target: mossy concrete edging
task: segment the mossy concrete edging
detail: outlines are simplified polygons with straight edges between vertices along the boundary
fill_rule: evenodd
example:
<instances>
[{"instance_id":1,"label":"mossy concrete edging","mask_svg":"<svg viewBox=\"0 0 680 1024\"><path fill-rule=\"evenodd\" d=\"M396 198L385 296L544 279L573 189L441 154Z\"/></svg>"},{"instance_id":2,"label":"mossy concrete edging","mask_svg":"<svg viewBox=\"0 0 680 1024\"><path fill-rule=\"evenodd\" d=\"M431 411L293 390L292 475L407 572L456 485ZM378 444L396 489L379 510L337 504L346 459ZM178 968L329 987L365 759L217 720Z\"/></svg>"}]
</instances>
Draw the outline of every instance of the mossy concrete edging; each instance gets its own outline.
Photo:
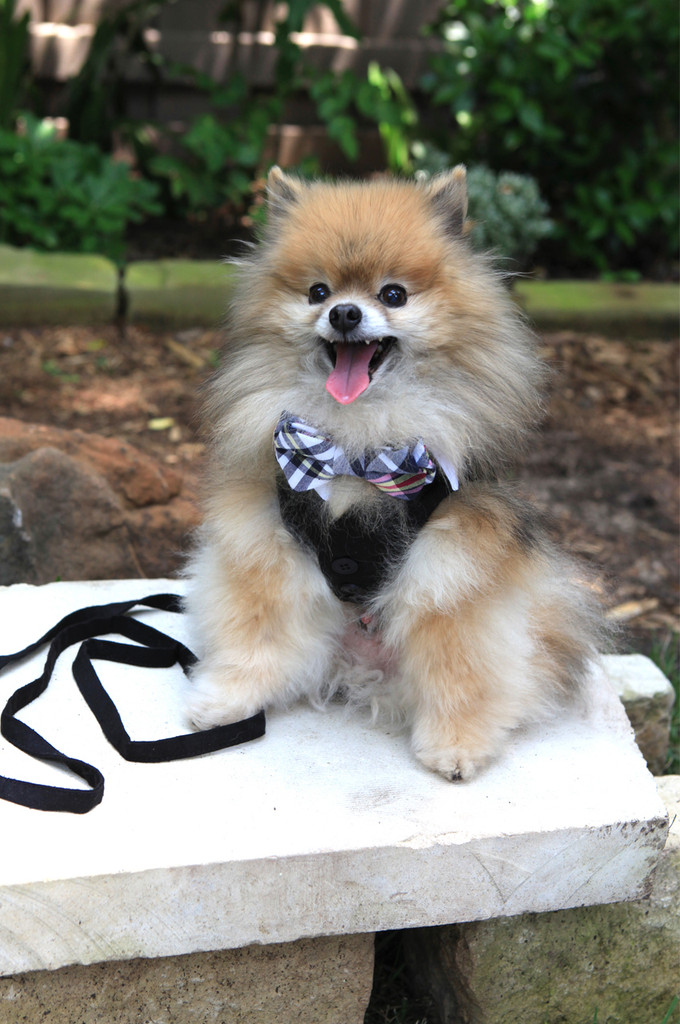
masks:
<instances>
[{"instance_id":1,"label":"mossy concrete edging","mask_svg":"<svg viewBox=\"0 0 680 1024\"><path fill-rule=\"evenodd\" d=\"M139 323L158 328L220 327L233 280L233 268L224 262L175 259L133 262L120 269L102 255L41 253L0 244L0 325L19 324L30 326L72 323L106 323L116 320ZM588 330L633 337L675 337L679 331L679 296L676 284L644 282L626 284L609 282L518 280L513 290L517 301L538 329Z\"/></svg>"},{"instance_id":2,"label":"mossy concrete edging","mask_svg":"<svg viewBox=\"0 0 680 1024\"><path fill-rule=\"evenodd\" d=\"M130 263L125 269L123 277L123 315L131 322L142 322L155 327L185 327L194 326L217 327L221 324L229 297L233 268L222 261L196 261L180 259L168 259L157 261L142 261Z\"/></svg>"},{"instance_id":3,"label":"mossy concrete edging","mask_svg":"<svg viewBox=\"0 0 680 1024\"><path fill-rule=\"evenodd\" d=\"M680 293L676 284L649 282L628 283L572 280L553 280L539 281L525 280L516 283L514 290L517 300L532 322L542 330L581 330L628 337L677 337L680 315Z\"/></svg>"},{"instance_id":4,"label":"mossy concrete edging","mask_svg":"<svg viewBox=\"0 0 680 1024\"><path fill-rule=\"evenodd\" d=\"M104 323L113 321L119 313L119 273L115 265L105 257L94 255L46 253L0 244L0 324L20 324L24 326L36 326L49 324Z\"/></svg>"}]
</instances>

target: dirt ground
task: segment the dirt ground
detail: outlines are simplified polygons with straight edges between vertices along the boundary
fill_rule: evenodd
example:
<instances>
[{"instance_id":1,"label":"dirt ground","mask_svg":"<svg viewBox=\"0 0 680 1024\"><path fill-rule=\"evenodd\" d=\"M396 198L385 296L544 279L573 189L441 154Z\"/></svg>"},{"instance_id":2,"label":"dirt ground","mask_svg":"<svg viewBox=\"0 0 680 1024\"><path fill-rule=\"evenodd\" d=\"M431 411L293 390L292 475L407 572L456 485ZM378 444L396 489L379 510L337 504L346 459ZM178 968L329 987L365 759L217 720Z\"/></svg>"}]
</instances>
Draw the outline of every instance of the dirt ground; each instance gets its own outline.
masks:
<instances>
[{"instance_id":1,"label":"dirt ground","mask_svg":"<svg viewBox=\"0 0 680 1024\"><path fill-rule=\"evenodd\" d=\"M622 649L649 651L652 645L663 645L680 625L678 585L678 344L664 340L626 341L564 331L541 337L542 354L554 370L545 423L516 472L516 486L550 517L552 531L565 547L596 569L610 613L625 625ZM81 429L123 439L182 471L190 493L199 480L202 448L197 431L198 391L215 365L221 337L213 331L156 332L132 326L122 334L114 327L17 328L0 330L0 413L28 421Z\"/></svg>"}]
</instances>

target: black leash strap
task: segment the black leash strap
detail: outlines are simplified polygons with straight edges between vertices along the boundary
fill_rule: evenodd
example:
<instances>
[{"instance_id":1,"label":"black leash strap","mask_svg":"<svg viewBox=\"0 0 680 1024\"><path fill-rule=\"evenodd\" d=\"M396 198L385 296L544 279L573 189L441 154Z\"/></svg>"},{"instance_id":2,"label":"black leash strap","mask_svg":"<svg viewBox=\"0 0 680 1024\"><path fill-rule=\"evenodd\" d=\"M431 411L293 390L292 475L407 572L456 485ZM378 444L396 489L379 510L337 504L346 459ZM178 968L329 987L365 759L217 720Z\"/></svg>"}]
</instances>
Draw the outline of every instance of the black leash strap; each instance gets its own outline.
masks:
<instances>
[{"instance_id":1,"label":"black leash strap","mask_svg":"<svg viewBox=\"0 0 680 1024\"><path fill-rule=\"evenodd\" d=\"M49 642L44 669L39 677L18 689L9 699L0 717L0 732L13 745L31 757L65 768L86 782L90 789L74 789L34 783L0 776L0 798L34 809L85 813L102 802L105 778L96 767L60 752L37 732L16 717L18 713L44 693L48 686L59 655L71 645L81 644L73 665L73 674L79 690L98 721L107 739L126 760L138 762L163 762L202 755L261 737L265 731L265 718L263 710L246 720L203 731L149 741L134 741L128 735L115 705L101 683L92 662L103 660L145 668L164 668L179 664L186 674L197 658L183 643L126 614L137 605L172 612L181 612L181 599L175 594L157 594L138 599L83 608L66 616L38 640L17 653L0 656L0 672L8 665L21 660ZM100 639L105 634L119 634L135 642L128 644Z\"/></svg>"}]
</instances>

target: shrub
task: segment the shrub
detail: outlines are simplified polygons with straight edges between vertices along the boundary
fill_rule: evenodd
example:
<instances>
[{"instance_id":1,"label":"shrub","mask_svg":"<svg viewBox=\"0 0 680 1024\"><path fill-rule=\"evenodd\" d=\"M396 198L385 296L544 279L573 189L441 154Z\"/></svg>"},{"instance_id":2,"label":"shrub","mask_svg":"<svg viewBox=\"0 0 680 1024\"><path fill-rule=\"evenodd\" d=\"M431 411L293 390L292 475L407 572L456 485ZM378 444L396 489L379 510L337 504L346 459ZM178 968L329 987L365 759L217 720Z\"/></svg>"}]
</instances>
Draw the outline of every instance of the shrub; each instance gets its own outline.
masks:
<instances>
[{"instance_id":1,"label":"shrub","mask_svg":"<svg viewBox=\"0 0 680 1024\"><path fill-rule=\"evenodd\" d=\"M54 126L26 114L19 133L0 129L0 241L11 244L33 246L39 249L102 253L117 261L123 257L125 228L128 223L161 211L156 201L157 188L152 183L134 179L128 166L107 157L95 146L58 138Z\"/></svg>"},{"instance_id":2,"label":"shrub","mask_svg":"<svg viewBox=\"0 0 680 1024\"><path fill-rule=\"evenodd\" d=\"M677 255L677 77L678 13L663 0L447 0L432 31L442 39L444 52L433 57L423 85L435 107L444 107L452 117L446 125L433 127L433 140L448 152L451 162L481 163L533 175L547 198L556 221L555 241L550 250L562 269L584 271L632 268L648 272L658 259L667 266Z\"/></svg>"},{"instance_id":3,"label":"shrub","mask_svg":"<svg viewBox=\"0 0 680 1024\"><path fill-rule=\"evenodd\" d=\"M366 79L359 78L354 72L347 70L340 75L330 72L310 74L308 84L309 92L316 103L318 115L325 125L329 136L338 142L345 156L352 160L359 156L357 129L359 122L376 125L383 143L386 163L389 170L398 173L407 173L411 171L410 137L418 119L416 109L398 74L392 69L384 69L376 62L369 62Z\"/></svg>"},{"instance_id":4,"label":"shrub","mask_svg":"<svg viewBox=\"0 0 680 1024\"><path fill-rule=\"evenodd\" d=\"M478 166L468 170L467 181L472 243L479 249L495 253L515 263L513 269L526 270L540 241L551 234L554 223L547 217L548 209L547 203L542 199L536 181L529 176L510 172L502 172L497 175L486 167Z\"/></svg>"},{"instance_id":5,"label":"shrub","mask_svg":"<svg viewBox=\"0 0 680 1024\"><path fill-rule=\"evenodd\" d=\"M253 103L242 75L234 75L227 87L218 87L205 76L196 76L197 81L203 86L213 111L199 115L181 130L163 129L143 124L130 127L130 138L133 143L139 167L143 174L159 185L165 211L176 216L205 216L208 212L226 208L232 213L246 203L251 194L253 180L260 167L269 124L275 117L275 99ZM236 105L239 109L238 115L230 113Z\"/></svg>"}]
</instances>

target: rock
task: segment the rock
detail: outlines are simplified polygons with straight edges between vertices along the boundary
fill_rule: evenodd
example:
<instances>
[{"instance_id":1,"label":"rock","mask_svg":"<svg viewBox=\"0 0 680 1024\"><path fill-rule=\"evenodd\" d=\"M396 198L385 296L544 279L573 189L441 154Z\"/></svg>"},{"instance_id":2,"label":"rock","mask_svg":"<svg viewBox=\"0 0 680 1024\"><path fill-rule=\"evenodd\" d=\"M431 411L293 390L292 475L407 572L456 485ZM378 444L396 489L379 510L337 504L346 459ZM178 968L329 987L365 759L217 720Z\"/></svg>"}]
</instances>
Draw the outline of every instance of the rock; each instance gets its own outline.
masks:
<instances>
[{"instance_id":1,"label":"rock","mask_svg":"<svg viewBox=\"0 0 680 1024\"><path fill-rule=\"evenodd\" d=\"M29 1024L48 1019L53 1024L140 1024L154 1021L174 1024L286 1024L360 1024L363 1020L371 989L373 970L373 934L309 938L294 942L154 959L142 959L73 966L0 978L0 1024Z\"/></svg>"},{"instance_id":2,"label":"rock","mask_svg":"<svg viewBox=\"0 0 680 1024\"><path fill-rule=\"evenodd\" d=\"M189 532L197 525L197 512L195 504L189 499L179 495L164 505L154 505L132 510L125 517L126 524L131 543L143 568L143 575L150 578L159 578L166 577L182 564L183 556L186 552Z\"/></svg>"},{"instance_id":3,"label":"rock","mask_svg":"<svg viewBox=\"0 0 680 1024\"><path fill-rule=\"evenodd\" d=\"M431 994L443 1024L577 1024L661 1024L680 988L680 819L676 816L680 810L680 776L667 776L657 779L659 793L668 808L672 826L665 849L653 876L650 896L644 900L490 920L407 932L404 939L407 962L415 985Z\"/></svg>"},{"instance_id":4,"label":"rock","mask_svg":"<svg viewBox=\"0 0 680 1024\"><path fill-rule=\"evenodd\" d=\"M657 776L664 771L670 740L671 713L675 698L673 687L662 671L642 654L610 659L612 667L609 678L623 703L636 736L636 740L651 772Z\"/></svg>"},{"instance_id":5,"label":"rock","mask_svg":"<svg viewBox=\"0 0 680 1024\"><path fill-rule=\"evenodd\" d=\"M39 448L46 447L56 448L77 459L95 472L104 476L115 490L121 492L126 504L133 508L164 503L179 493L182 487L182 476L170 467L162 467L155 461L125 442L77 430L67 430L43 425L27 424L17 420L0 417L0 463L11 462Z\"/></svg>"},{"instance_id":6,"label":"rock","mask_svg":"<svg viewBox=\"0 0 680 1024\"><path fill-rule=\"evenodd\" d=\"M9 495L4 492L0 482L0 585L6 581L29 580L32 570L32 563L29 548L29 539L23 528L21 511Z\"/></svg>"},{"instance_id":7,"label":"rock","mask_svg":"<svg viewBox=\"0 0 680 1024\"><path fill-rule=\"evenodd\" d=\"M141 570L127 536L121 506L106 480L86 469L75 459L53 448L40 448L11 463L0 466L0 498L6 510L5 523L11 518L11 527L2 539L2 545L20 553L18 560L11 558L0 567L0 583L4 585L17 582L46 582L57 579L88 579L94 571L101 579L142 575Z\"/></svg>"},{"instance_id":8,"label":"rock","mask_svg":"<svg viewBox=\"0 0 680 1024\"><path fill-rule=\"evenodd\" d=\"M0 585L19 582L42 583L55 580L96 579L169 576L178 567L188 534L197 523L197 511L191 500L182 493L183 479L175 470L162 466L127 443L103 437L0 418Z\"/></svg>"}]
</instances>

